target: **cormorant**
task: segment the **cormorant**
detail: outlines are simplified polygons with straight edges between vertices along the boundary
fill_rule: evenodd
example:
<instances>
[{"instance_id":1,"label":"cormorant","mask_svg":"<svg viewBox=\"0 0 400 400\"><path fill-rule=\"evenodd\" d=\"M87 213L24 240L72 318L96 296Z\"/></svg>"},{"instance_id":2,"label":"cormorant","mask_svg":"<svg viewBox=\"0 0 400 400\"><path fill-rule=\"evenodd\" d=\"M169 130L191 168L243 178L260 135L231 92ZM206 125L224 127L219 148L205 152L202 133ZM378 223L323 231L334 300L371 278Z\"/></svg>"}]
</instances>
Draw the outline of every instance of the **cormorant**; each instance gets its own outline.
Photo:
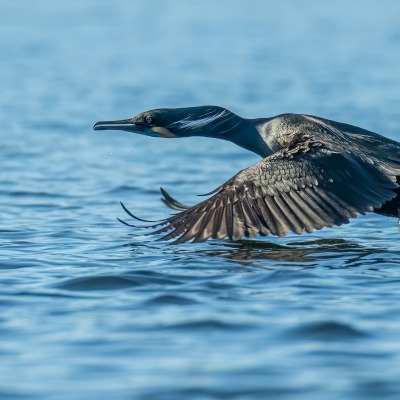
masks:
<instances>
[{"instance_id":1,"label":"cormorant","mask_svg":"<svg viewBox=\"0 0 400 400\"><path fill-rule=\"evenodd\" d=\"M400 143L370 131L355 126L305 114L284 114L269 118L245 119L224 108L215 106L149 110L127 120L96 122L94 130L122 130L154 137L175 138L197 136L217 138L230 141L259 155L262 160L242 171L210 193L211 197L192 207L186 206L178 202L162 190L164 203L179 212L148 227L152 228L163 226L154 233L168 233L159 240L175 239L175 244L188 241L201 242L210 238L239 240L243 235L250 237L273 234L283 237L290 231L300 233L347 223L359 213L373 212L387 216L397 216L400 205ZM123 206L131 217L143 221L132 214Z\"/></svg>"}]
</instances>

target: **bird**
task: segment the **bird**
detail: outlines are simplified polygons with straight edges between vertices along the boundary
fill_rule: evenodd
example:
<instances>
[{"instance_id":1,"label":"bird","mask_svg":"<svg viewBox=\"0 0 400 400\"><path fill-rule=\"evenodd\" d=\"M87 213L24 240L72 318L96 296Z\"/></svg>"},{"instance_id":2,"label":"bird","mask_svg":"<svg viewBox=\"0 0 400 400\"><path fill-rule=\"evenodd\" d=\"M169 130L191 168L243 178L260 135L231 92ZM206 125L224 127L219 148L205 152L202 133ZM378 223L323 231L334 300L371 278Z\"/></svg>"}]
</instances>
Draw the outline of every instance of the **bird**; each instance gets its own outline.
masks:
<instances>
[{"instance_id":1,"label":"bird","mask_svg":"<svg viewBox=\"0 0 400 400\"><path fill-rule=\"evenodd\" d=\"M209 239L229 239L235 241L248 237L275 235L283 237L292 232L297 234L348 223L350 219L371 212L391 217L399 217L400 199L400 143L374 132L352 125L306 114L287 113L267 118L243 118L222 106L205 106L155 109L143 112L130 119L98 122L93 126L93 130L121 130L148 136L162 138L208 137L229 141L260 156L261 160L240 172L208 194L210 197L194 206L188 206L179 202L161 188L164 204L179 212L159 221L147 221L134 215L121 203L127 214L136 220L155 223L144 226L156 234L164 234L157 240L165 240L176 244L189 241L203 242ZM138 226L119 220L127 225Z\"/></svg>"}]
</instances>

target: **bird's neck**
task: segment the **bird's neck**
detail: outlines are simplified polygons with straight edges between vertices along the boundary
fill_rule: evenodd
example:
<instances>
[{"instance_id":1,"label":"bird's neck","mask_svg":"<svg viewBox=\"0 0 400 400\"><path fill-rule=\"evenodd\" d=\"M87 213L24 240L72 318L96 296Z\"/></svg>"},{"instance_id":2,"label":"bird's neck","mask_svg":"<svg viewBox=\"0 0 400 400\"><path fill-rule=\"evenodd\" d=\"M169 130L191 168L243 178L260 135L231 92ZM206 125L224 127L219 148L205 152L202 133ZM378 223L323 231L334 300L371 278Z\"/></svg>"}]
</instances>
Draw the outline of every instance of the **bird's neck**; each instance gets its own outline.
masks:
<instances>
[{"instance_id":1,"label":"bird's neck","mask_svg":"<svg viewBox=\"0 0 400 400\"><path fill-rule=\"evenodd\" d=\"M204 127L202 126L196 129L192 129L190 133L186 136L200 136L216 138L226 140L257 154L263 158L267 157L273 153L266 136L263 127L270 119L245 119L227 110L222 111L218 117Z\"/></svg>"},{"instance_id":2,"label":"bird's neck","mask_svg":"<svg viewBox=\"0 0 400 400\"><path fill-rule=\"evenodd\" d=\"M237 126L232 131L226 139L238 145L239 146L257 154L261 157L264 158L272 154L271 149L265 139L260 133L256 122L261 120L245 119L238 116L239 120Z\"/></svg>"}]
</instances>

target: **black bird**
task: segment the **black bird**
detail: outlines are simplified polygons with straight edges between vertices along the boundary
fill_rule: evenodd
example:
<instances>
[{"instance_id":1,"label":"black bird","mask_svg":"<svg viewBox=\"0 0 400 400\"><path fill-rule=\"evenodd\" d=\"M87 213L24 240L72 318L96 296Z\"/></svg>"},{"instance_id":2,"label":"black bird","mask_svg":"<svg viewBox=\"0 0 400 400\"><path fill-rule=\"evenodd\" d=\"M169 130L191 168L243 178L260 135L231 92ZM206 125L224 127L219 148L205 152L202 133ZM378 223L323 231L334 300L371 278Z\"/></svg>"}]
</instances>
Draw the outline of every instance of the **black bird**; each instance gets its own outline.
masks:
<instances>
[{"instance_id":1,"label":"black bird","mask_svg":"<svg viewBox=\"0 0 400 400\"><path fill-rule=\"evenodd\" d=\"M359 213L373 212L387 216L397 216L400 205L400 143L370 131L351 125L304 114L284 114L269 118L245 119L224 108L216 106L201 106L185 108L149 110L127 120L96 122L94 130L123 130L149 136L171 138L202 136L228 140L259 155L262 160L242 171L212 192L211 197L192 207L183 205L163 191L164 203L179 212L148 227L163 226L154 233L168 233L159 240L176 239L175 243L190 241L201 242L210 238L239 240L242 236L253 237L259 234L284 236L290 231L300 233L347 223ZM124 207L131 217L138 219Z\"/></svg>"}]
</instances>

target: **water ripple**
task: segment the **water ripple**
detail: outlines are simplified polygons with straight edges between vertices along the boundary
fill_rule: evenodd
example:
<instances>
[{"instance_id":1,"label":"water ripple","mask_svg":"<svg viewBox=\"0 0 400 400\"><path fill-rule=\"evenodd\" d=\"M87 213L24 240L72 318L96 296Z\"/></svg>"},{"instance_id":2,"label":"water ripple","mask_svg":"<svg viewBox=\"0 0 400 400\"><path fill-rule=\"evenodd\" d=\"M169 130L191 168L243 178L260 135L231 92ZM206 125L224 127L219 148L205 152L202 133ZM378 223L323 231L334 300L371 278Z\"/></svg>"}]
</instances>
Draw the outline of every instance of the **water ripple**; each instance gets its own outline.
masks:
<instances>
[{"instance_id":1,"label":"water ripple","mask_svg":"<svg viewBox=\"0 0 400 400\"><path fill-rule=\"evenodd\" d=\"M160 201L159 187L165 187L182 203L193 204L199 201L198 193L207 193L260 158L228 142L196 137L166 141L123 132L93 132L92 125L97 120L126 118L155 107L179 107L219 103L247 118L277 115L288 111L313 114L365 127L399 140L399 26L400 2L361 2L263 1L239 1L163 2L158 0L114 2L85 0L65 2L36 1L4 2L0 15L0 119L1 123L0 224L0 399L137 399L142 400L213 399L245 400L250 399L399 399L400 387L400 260L398 219L373 215L362 216L345 225L298 236L255 238L233 243L227 240L177 246L156 243L157 236L146 236L144 231L123 226L115 219L127 217L119 204L121 200L142 218L159 219L171 214Z\"/></svg>"},{"instance_id":2,"label":"water ripple","mask_svg":"<svg viewBox=\"0 0 400 400\"><path fill-rule=\"evenodd\" d=\"M354 328L352 325L335 321L325 321L323 322L314 323L308 324L303 324L298 327L290 332L289 336L301 338L305 338L308 340L316 339L314 340L336 341L355 339L359 339L369 337L366 333L360 330Z\"/></svg>"}]
</instances>

